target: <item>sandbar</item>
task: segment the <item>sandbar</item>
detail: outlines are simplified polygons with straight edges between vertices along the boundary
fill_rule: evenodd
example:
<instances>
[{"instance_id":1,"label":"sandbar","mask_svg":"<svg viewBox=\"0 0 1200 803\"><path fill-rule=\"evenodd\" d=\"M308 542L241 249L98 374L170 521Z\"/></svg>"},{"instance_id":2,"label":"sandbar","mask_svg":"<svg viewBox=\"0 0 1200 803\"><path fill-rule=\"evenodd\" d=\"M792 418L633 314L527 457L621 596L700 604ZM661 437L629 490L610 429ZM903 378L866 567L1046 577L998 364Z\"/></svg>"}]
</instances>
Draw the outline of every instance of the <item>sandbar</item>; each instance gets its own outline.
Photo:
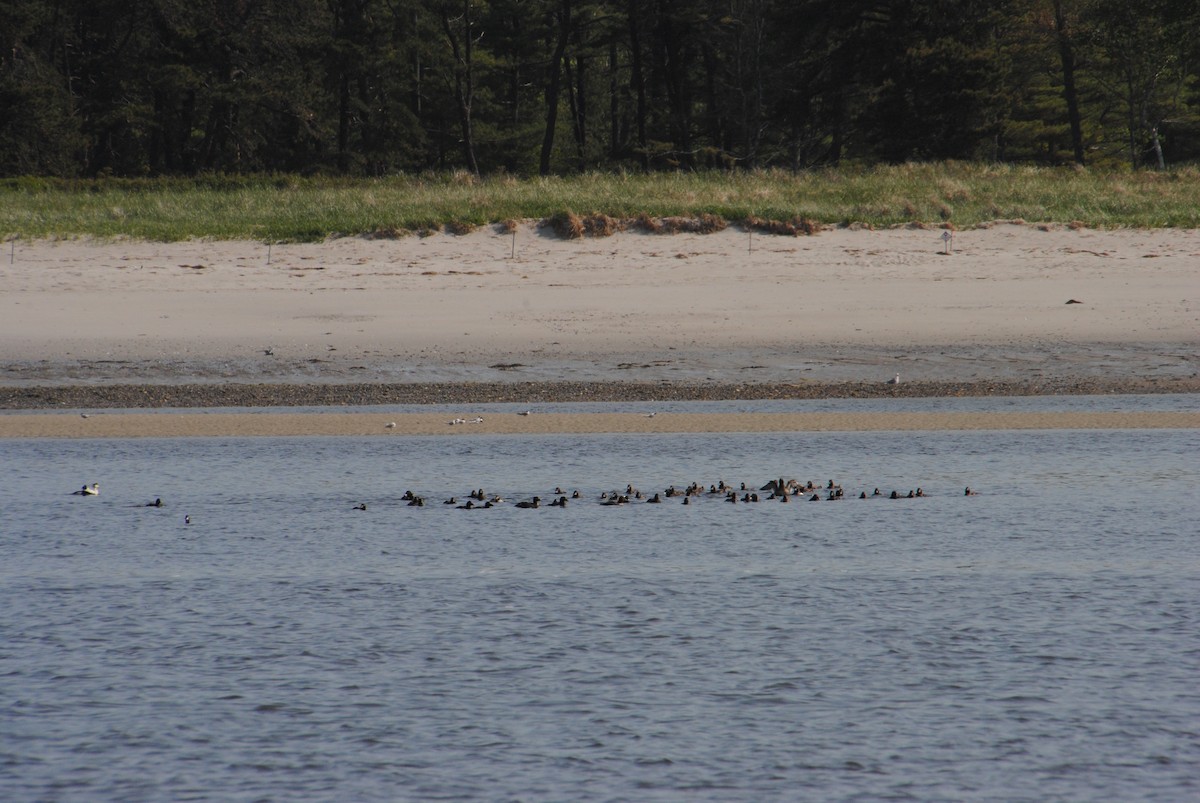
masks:
<instances>
[{"instance_id":1,"label":"sandbar","mask_svg":"<svg viewBox=\"0 0 1200 803\"><path fill-rule=\"evenodd\" d=\"M66 438L301 437L344 436L367 437L591 434L767 433L814 432L1089 429L1200 429L1200 412L992 412L980 413L930 412L861 413L574 413L458 415L451 418L443 414L423 413L390 414L375 412L268 413L98 413L78 415L43 413L0 416L0 438Z\"/></svg>"}]
</instances>

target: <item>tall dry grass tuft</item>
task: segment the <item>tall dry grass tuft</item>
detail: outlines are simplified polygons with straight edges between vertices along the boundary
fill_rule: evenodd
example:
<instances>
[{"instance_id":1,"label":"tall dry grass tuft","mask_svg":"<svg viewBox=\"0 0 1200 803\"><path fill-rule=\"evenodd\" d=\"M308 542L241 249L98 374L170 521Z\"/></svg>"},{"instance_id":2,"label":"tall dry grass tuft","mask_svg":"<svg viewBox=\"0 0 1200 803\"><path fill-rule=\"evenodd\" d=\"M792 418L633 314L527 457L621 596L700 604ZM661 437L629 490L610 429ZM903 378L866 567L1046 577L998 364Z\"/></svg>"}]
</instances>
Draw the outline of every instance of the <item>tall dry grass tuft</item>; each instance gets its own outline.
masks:
<instances>
[{"instance_id":1,"label":"tall dry grass tuft","mask_svg":"<svg viewBox=\"0 0 1200 803\"><path fill-rule=\"evenodd\" d=\"M583 218L582 222L585 235L589 237L609 237L625 228L621 220L602 213L594 213Z\"/></svg>"},{"instance_id":2,"label":"tall dry grass tuft","mask_svg":"<svg viewBox=\"0 0 1200 803\"><path fill-rule=\"evenodd\" d=\"M825 227L811 218L793 217L787 220L765 219L753 216L747 218L744 223L747 228L767 234L797 236L804 235L809 236L817 234Z\"/></svg>"},{"instance_id":3,"label":"tall dry grass tuft","mask_svg":"<svg viewBox=\"0 0 1200 803\"><path fill-rule=\"evenodd\" d=\"M477 228L476 224L471 223L467 221L457 220L452 220L445 223L444 228L447 233L458 236L463 236L471 233Z\"/></svg>"},{"instance_id":4,"label":"tall dry grass tuft","mask_svg":"<svg viewBox=\"0 0 1200 803\"><path fill-rule=\"evenodd\" d=\"M548 226L562 239L579 239L584 236L585 228L581 217L571 211L560 211L551 216L547 221Z\"/></svg>"}]
</instances>

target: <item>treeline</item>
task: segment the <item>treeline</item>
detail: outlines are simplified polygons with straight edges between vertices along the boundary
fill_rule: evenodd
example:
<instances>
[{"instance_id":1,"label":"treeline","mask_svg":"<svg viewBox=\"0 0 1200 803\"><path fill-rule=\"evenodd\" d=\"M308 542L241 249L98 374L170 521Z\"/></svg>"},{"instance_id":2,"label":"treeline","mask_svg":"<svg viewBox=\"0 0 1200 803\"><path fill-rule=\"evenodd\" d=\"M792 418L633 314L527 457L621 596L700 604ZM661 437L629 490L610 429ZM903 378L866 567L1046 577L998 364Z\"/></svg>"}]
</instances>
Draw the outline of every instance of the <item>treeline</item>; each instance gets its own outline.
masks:
<instances>
[{"instance_id":1,"label":"treeline","mask_svg":"<svg viewBox=\"0 0 1200 803\"><path fill-rule=\"evenodd\" d=\"M476 173L550 174L599 169L744 169L952 159L1026 163L1155 166L1200 159L1200 2L1184 0L0 0L0 174L72 176L287 172L381 175L402 171L461 169Z\"/></svg>"}]
</instances>

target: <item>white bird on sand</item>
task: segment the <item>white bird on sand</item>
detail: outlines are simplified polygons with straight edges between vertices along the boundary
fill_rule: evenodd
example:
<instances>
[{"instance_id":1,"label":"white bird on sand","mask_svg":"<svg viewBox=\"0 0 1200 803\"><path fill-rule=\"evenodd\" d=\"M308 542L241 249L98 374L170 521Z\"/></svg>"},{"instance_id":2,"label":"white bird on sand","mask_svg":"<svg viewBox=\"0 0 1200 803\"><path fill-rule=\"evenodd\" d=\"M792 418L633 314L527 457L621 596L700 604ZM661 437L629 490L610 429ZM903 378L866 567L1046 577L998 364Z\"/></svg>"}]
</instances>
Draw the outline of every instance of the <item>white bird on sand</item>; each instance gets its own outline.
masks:
<instances>
[{"instance_id":1,"label":"white bird on sand","mask_svg":"<svg viewBox=\"0 0 1200 803\"><path fill-rule=\"evenodd\" d=\"M385 425L385 428L389 429L393 429L397 426L395 422L390 422Z\"/></svg>"},{"instance_id":2,"label":"white bird on sand","mask_svg":"<svg viewBox=\"0 0 1200 803\"><path fill-rule=\"evenodd\" d=\"M900 382L900 374L896 373L894 377L886 382L887 384L894 385L898 385Z\"/></svg>"}]
</instances>

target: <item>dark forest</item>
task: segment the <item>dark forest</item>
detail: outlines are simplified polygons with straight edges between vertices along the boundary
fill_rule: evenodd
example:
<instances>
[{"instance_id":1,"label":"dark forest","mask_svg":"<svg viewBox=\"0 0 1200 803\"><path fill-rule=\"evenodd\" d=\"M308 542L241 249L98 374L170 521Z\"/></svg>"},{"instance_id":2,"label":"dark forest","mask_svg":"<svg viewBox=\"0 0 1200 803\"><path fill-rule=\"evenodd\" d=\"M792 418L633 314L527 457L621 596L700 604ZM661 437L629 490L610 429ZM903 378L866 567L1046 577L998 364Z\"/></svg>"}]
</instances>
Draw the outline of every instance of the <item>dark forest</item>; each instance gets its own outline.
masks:
<instances>
[{"instance_id":1,"label":"dark forest","mask_svg":"<svg viewBox=\"0 0 1200 803\"><path fill-rule=\"evenodd\" d=\"M0 6L0 176L188 176L209 173L311 173L374 176L429 170L546 175L596 170L785 169L940 160L1158 168L1200 159L1200 5L1191 0L391 0L4 0Z\"/></svg>"}]
</instances>

